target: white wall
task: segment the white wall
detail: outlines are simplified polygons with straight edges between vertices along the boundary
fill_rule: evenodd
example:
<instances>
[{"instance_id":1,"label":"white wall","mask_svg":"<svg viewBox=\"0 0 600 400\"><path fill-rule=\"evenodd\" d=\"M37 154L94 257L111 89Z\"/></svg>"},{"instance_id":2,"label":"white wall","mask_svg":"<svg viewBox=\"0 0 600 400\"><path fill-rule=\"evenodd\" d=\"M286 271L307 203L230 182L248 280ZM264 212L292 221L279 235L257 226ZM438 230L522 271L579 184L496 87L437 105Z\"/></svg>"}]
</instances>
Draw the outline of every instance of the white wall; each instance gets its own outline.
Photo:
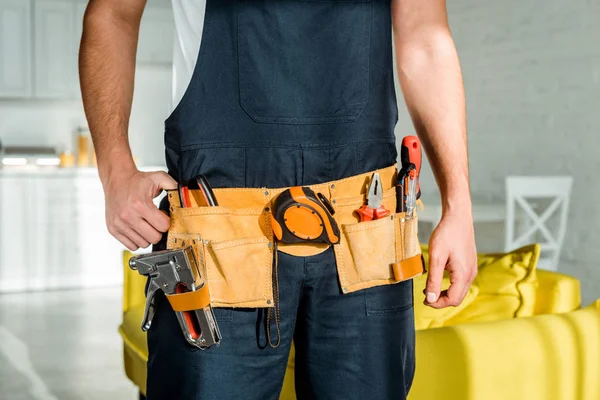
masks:
<instances>
[{"instance_id":1,"label":"white wall","mask_svg":"<svg viewBox=\"0 0 600 400\"><path fill-rule=\"evenodd\" d=\"M474 196L504 200L504 178L508 175L572 175L575 179L566 241L560 271L577 277L582 281L584 302L600 297L600 269L596 266L600 257L600 208L598 201L600 194L599 159L597 142L600 131L600 3L596 0L561 1L507 0L499 2L468 0L448 1L450 23L461 59L466 86L472 191ZM496 234L502 244L502 227L479 227L478 238L486 248L488 238ZM434 182L428 166L424 166L422 190L432 196L437 196ZM408 116L403 109L398 130L398 136L413 132Z\"/></svg>"},{"instance_id":2,"label":"white wall","mask_svg":"<svg viewBox=\"0 0 600 400\"><path fill-rule=\"evenodd\" d=\"M81 101L0 100L0 139L4 145L41 145L56 146L59 150L76 149L74 139L77 126L86 124ZM164 165L163 141L164 121L168 114L171 100L171 79L172 73L170 68L158 66L139 66L136 72L136 82L129 136L134 155L138 158L141 165Z\"/></svg>"},{"instance_id":3,"label":"white wall","mask_svg":"<svg viewBox=\"0 0 600 400\"><path fill-rule=\"evenodd\" d=\"M164 121L168 116L171 106L172 68L156 67L137 68L136 83L129 131L131 144L134 155L138 156L141 165L161 166L165 164L164 149Z\"/></svg>"}]
</instances>

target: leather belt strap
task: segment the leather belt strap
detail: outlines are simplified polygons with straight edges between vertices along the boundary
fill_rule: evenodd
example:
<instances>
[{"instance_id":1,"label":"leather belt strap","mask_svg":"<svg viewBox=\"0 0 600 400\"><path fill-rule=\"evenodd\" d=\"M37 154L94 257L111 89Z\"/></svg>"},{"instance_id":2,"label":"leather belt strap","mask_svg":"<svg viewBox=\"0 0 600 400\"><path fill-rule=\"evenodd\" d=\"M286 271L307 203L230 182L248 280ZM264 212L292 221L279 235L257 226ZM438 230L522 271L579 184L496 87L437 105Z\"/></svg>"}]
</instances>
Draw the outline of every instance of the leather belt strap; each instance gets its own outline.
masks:
<instances>
[{"instance_id":1,"label":"leather belt strap","mask_svg":"<svg viewBox=\"0 0 600 400\"><path fill-rule=\"evenodd\" d=\"M206 285L197 290L178 294L171 294L166 296L171 305L172 309L177 312L181 312L202 309L210 305L210 296L208 286Z\"/></svg>"},{"instance_id":2,"label":"leather belt strap","mask_svg":"<svg viewBox=\"0 0 600 400\"><path fill-rule=\"evenodd\" d=\"M393 263L392 265L395 281L404 281L415 277L424 273L425 269L421 254L417 255L399 262Z\"/></svg>"},{"instance_id":3,"label":"leather belt strap","mask_svg":"<svg viewBox=\"0 0 600 400\"><path fill-rule=\"evenodd\" d=\"M396 163L394 165L378 170L342 179L313 185L303 185L307 186L317 193L322 193L331 199L339 199L365 195L368 190L368 183L373 172L379 172L384 191L390 189L396 185L397 169ZM267 206L273 198L289 188L217 188L212 190L218 200L219 206L235 208L261 208ZM177 191L170 191L169 201L171 207L176 208L180 207L179 195ZM190 190L191 207L198 206L194 194L198 190Z\"/></svg>"}]
</instances>

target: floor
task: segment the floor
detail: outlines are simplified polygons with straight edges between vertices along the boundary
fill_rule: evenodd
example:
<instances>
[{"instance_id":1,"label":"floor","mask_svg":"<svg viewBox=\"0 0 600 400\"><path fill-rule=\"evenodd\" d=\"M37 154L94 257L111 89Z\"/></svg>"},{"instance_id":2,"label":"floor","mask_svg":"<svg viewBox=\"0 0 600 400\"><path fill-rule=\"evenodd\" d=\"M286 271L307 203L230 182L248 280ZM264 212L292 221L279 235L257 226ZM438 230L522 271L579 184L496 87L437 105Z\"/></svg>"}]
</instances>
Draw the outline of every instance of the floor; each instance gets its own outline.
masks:
<instances>
[{"instance_id":1,"label":"floor","mask_svg":"<svg viewBox=\"0 0 600 400\"><path fill-rule=\"evenodd\" d=\"M121 288L99 289L11 294L0 295L0 400L88 400L103 399L118 400L137 399L137 391L125 376L122 364L122 344L117 331L121 316Z\"/></svg>"}]
</instances>

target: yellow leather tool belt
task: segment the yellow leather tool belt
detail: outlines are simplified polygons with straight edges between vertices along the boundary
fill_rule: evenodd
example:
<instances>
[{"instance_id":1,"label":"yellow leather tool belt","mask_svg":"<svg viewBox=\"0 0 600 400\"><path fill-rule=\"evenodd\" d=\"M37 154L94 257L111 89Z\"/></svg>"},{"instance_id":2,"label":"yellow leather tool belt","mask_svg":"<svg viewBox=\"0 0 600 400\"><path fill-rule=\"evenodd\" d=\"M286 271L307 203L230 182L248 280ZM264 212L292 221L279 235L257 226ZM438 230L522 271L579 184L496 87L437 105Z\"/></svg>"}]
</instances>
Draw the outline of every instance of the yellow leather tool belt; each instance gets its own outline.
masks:
<instances>
[{"instance_id":1,"label":"yellow leather tool belt","mask_svg":"<svg viewBox=\"0 0 600 400\"><path fill-rule=\"evenodd\" d=\"M212 207L198 206L194 199L201 195L191 190L192 207L181 209L178 191L169 191L171 226L169 230L167 248L172 249L190 245L194 248L201 272L208 285L211 304L216 307L270 307L274 305L273 293L274 237L270 222L270 209L273 198L288 188L228 188L213 190L220 206ZM344 294L379 285L393 284L424 273L417 233L417 218L406 219L405 213L393 213L385 218L361 223L354 211L364 204L369 181L373 172L379 172L383 187L383 205L390 211L396 210L396 197L395 186L397 170L395 165L387 168L335 181L309 186L313 191L327 196L335 211L334 217L341 230L341 240L334 248L340 286ZM290 245L277 244L278 250L297 256L314 255L325 250L329 245L307 243Z\"/></svg>"}]
</instances>

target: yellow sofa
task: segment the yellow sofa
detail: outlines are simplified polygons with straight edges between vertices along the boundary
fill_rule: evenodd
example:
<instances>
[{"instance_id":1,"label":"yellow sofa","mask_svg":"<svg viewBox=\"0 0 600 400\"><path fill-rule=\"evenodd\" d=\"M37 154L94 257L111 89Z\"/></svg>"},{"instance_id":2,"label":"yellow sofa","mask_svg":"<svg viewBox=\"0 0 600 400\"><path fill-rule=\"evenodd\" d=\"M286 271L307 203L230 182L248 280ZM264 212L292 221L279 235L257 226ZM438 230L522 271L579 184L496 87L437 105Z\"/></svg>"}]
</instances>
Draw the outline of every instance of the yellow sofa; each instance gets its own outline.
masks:
<instances>
[{"instance_id":1,"label":"yellow sofa","mask_svg":"<svg viewBox=\"0 0 600 400\"><path fill-rule=\"evenodd\" d=\"M600 400L600 301L580 310L579 295L579 282L574 278L558 273L537 270L533 295L535 302L530 311L535 316L482 322L475 321L436 328L421 329L417 331L417 370L409 400L443 399L448 400ZM140 389L141 394L145 393L147 351L145 334L140 330L144 301L143 291L145 280L126 266L131 253L124 252L125 273L123 305L123 322L119 329L124 343L124 362L126 374ZM292 353L280 400L295 399L294 390ZM421 301L421 287L415 287L416 301ZM454 317L444 323L460 321ZM495 283L497 275L490 275Z\"/></svg>"}]
</instances>

